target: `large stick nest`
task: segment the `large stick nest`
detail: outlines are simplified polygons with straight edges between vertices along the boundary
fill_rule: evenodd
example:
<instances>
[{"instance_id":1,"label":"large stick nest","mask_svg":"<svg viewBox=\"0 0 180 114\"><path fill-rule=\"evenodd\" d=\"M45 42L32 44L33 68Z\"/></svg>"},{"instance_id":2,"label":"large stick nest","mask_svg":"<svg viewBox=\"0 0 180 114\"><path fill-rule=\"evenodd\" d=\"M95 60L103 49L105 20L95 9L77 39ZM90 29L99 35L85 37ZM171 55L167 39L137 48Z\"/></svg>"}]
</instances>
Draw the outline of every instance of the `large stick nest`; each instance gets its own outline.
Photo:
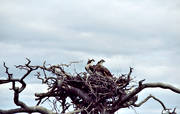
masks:
<instances>
[{"instance_id":1,"label":"large stick nest","mask_svg":"<svg viewBox=\"0 0 180 114\"><path fill-rule=\"evenodd\" d=\"M49 71L56 75L58 77L56 78L49 77L45 77L45 79L39 78L43 80L43 82L48 84L49 85L49 89L48 93L40 94L35 94L38 98L35 100L39 100L39 104L43 98L48 97L55 97L59 102L60 100L63 108L64 106L63 113L69 107L69 103L68 106L65 102L68 97L72 100L72 103L76 105L74 106L76 109L80 109L85 108L83 109L87 112L93 111L92 110L96 112L101 112L103 108L109 111L113 111L116 106L118 105L118 109L120 107L122 108L131 106L132 104L136 102L137 98L137 96L132 97L132 98L127 100L125 103L121 104L116 103L124 96L126 96L131 87L129 84L131 80L130 76L132 72L132 68L130 68L130 70L128 74L119 76L118 78L114 76L115 77L108 77L100 75L95 73L91 75L85 72L81 73L76 73L76 75L71 75L65 72L62 67L58 66L52 66L48 68L44 67L40 67L44 70ZM37 74L38 78L40 77L40 73Z\"/></svg>"}]
</instances>

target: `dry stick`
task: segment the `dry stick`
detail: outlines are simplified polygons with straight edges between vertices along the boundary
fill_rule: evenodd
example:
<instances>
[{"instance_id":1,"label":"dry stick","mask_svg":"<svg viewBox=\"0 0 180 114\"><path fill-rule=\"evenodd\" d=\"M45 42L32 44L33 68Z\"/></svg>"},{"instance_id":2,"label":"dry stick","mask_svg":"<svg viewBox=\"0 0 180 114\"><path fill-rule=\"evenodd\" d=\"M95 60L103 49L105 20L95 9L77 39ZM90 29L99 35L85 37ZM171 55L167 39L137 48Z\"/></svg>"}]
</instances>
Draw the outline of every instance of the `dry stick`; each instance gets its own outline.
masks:
<instances>
[{"instance_id":1,"label":"dry stick","mask_svg":"<svg viewBox=\"0 0 180 114\"><path fill-rule=\"evenodd\" d=\"M116 107L112 110L116 111L121 107L118 107L119 103L121 105L128 101L128 100L137 94L141 91L146 88L156 88L169 89L176 93L180 93L180 89L177 88L168 84L158 83L150 83L142 84L143 80L139 82L139 87L138 87L135 89L130 93L125 96L121 99L117 100L113 105L113 107Z\"/></svg>"},{"instance_id":2,"label":"dry stick","mask_svg":"<svg viewBox=\"0 0 180 114\"><path fill-rule=\"evenodd\" d=\"M8 76L8 80L10 80L11 79L13 74L9 73L9 69L6 65L4 61L3 63L4 68L5 66L6 71L5 72Z\"/></svg>"},{"instance_id":3,"label":"dry stick","mask_svg":"<svg viewBox=\"0 0 180 114\"><path fill-rule=\"evenodd\" d=\"M26 84L23 79L25 79L28 74L29 76L29 74L32 70L36 70L37 68L38 67L33 67L29 66L29 65L31 61L28 59L27 58L28 62L29 63L25 64L27 66L24 66L20 65L15 68L17 68L24 69L28 67L30 69L26 69L27 71L28 72L24 75L23 76L21 79L14 79L12 78L12 74L9 73L8 68L5 64L5 63L4 61L4 66L6 70L6 72L4 72L8 75L8 79L7 80L0 80L0 84L2 84L6 81L8 84L8 82L12 82L12 90L14 90L14 102L16 105L22 107L20 108L13 109L7 110L0 110L0 113L3 114L9 113L10 114L20 112L30 112L28 113L34 112L38 112L46 114L50 114L54 113L45 108L36 106L34 107L28 107L26 104L19 100L19 96L20 92L21 92L25 89L26 85ZM16 82L20 82L22 85L22 87L21 88L17 87L16 86Z\"/></svg>"},{"instance_id":4,"label":"dry stick","mask_svg":"<svg viewBox=\"0 0 180 114\"><path fill-rule=\"evenodd\" d=\"M155 97L150 94L149 96L139 103L137 104L135 104L132 106L139 107L146 102L151 98L152 98L157 101L161 104L164 110L168 110L167 109L163 103L162 101Z\"/></svg>"}]
</instances>

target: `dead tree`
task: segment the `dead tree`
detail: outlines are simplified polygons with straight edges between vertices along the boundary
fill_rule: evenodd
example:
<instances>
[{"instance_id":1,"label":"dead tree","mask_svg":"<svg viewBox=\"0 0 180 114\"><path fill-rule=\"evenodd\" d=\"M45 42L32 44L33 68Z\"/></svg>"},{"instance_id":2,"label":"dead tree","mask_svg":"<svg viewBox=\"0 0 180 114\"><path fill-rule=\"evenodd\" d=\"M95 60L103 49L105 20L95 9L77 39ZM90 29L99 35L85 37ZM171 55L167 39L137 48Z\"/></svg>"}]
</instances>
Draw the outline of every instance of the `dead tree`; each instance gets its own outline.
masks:
<instances>
[{"instance_id":1,"label":"dead tree","mask_svg":"<svg viewBox=\"0 0 180 114\"><path fill-rule=\"evenodd\" d=\"M14 78L13 74L9 72L9 69L4 62L5 73L7 74L7 79L0 79L0 84L11 83L13 88L11 88L14 92L14 103L21 108L18 108L6 110L0 109L0 114L6 114L6 113L10 114L20 112L25 112L30 113L37 112L45 114L59 113L66 114L79 114L77 113L86 114L112 114L122 108L134 107L138 107L140 106L151 98L157 101L161 104L163 108L161 113L167 112L169 114L176 114L175 109L173 110L166 108L162 101L155 97L151 95L149 96L141 102L137 104L138 93L147 88L157 88L168 89L180 95L180 89L170 85L161 83L142 83L146 80L141 80L136 84L138 85L132 84L133 78L132 80L131 75L133 68L130 68L129 73L119 76L107 77L100 75L94 73L90 75L85 72L77 73L73 74L66 71L65 68L68 68L72 63L68 64L52 65L48 65L44 62L43 66L35 65L31 65L31 61L27 58L27 63L24 65L19 65L15 67L26 71L26 72L22 77L18 79ZM31 71L37 71L36 75L37 79L41 80L43 84L48 84L48 91L44 93L35 93L37 105L32 107L28 106L22 101L19 98L20 93L26 88L26 82L23 80L28 76L30 76ZM54 106L53 110L48 109L39 105L43 104L42 103L52 101L53 106ZM73 112L66 112L73 105ZM21 83L21 87L17 87L17 83ZM57 107L57 102L62 106Z\"/></svg>"}]
</instances>

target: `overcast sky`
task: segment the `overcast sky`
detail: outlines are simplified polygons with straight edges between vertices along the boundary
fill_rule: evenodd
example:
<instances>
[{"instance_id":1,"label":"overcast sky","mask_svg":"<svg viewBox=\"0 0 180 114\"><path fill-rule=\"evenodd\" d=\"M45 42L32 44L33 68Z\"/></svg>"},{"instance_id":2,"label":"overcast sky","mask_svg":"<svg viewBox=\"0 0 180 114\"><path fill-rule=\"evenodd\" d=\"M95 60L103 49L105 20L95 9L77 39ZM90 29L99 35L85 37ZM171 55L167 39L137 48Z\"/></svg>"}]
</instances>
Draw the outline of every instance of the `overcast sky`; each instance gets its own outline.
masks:
<instances>
[{"instance_id":1,"label":"overcast sky","mask_svg":"<svg viewBox=\"0 0 180 114\"><path fill-rule=\"evenodd\" d=\"M164 82L180 88L180 16L180 0L120 0L77 0L27 0L0 0L0 65L0 76L3 75L4 70L2 66L4 60L12 69L12 72L18 72L13 67L16 65L25 63L25 58L28 57L33 61L33 64L41 65L45 59L49 63L54 64L67 63L71 61L82 61L77 67L80 71L84 71L84 66L88 58L93 58L97 61L102 58L106 60L105 66L109 68L113 74L127 73L130 66L135 68L133 75L137 80L146 79L146 82ZM151 93L164 101L168 108L172 108L177 107L180 114L180 95L167 90L155 89L152 90L148 89L140 93L139 100L141 100ZM151 100L140 108L135 108L138 114L159 114L162 107L156 102ZM14 101L7 94L12 91L8 91L8 85L2 86L1 84L0 89L2 93L0 96L0 107L7 108L15 106L9 103ZM38 83L34 83L27 87L30 88L24 93L25 97L22 96L22 99L28 99L33 91L41 90L43 87L39 86ZM125 114L133 114L135 110L129 109L119 111ZM37 87L38 85L39 89L33 89L33 87ZM6 99L9 99L8 104Z\"/></svg>"}]
</instances>

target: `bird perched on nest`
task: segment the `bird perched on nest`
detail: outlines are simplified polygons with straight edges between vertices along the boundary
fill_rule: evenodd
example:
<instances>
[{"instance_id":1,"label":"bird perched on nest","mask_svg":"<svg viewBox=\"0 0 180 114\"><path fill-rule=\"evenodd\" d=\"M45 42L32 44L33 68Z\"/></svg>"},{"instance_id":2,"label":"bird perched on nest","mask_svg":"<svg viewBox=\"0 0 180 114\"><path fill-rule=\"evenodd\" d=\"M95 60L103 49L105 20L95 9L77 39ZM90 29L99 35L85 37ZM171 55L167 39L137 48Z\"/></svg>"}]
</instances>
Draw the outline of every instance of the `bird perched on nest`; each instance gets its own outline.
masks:
<instances>
[{"instance_id":1,"label":"bird perched on nest","mask_svg":"<svg viewBox=\"0 0 180 114\"><path fill-rule=\"evenodd\" d=\"M85 65L85 69L89 74L93 74L95 71L95 65L91 65L94 64L92 63L96 61L93 59L89 59L86 66Z\"/></svg>"},{"instance_id":2,"label":"bird perched on nest","mask_svg":"<svg viewBox=\"0 0 180 114\"><path fill-rule=\"evenodd\" d=\"M95 66L95 73L108 77L112 77L112 75L110 71L105 67L102 65L105 61L106 60L101 59Z\"/></svg>"},{"instance_id":3,"label":"bird perched on nest","mask_svg":"<svg viewBox=\"0 0 180 114\"><path fill-rule=\"evenodd\" d=\"M93 59L89 59L86 66L85 65L85 69L90 75L95 74L101 75L107 77L112 77L112 75L110 71L105 67L102 65L105 61L106 60L101 59L96 65L92 65L94 61L95 63L95 60Z\"/></svg>"}]
</instances>

